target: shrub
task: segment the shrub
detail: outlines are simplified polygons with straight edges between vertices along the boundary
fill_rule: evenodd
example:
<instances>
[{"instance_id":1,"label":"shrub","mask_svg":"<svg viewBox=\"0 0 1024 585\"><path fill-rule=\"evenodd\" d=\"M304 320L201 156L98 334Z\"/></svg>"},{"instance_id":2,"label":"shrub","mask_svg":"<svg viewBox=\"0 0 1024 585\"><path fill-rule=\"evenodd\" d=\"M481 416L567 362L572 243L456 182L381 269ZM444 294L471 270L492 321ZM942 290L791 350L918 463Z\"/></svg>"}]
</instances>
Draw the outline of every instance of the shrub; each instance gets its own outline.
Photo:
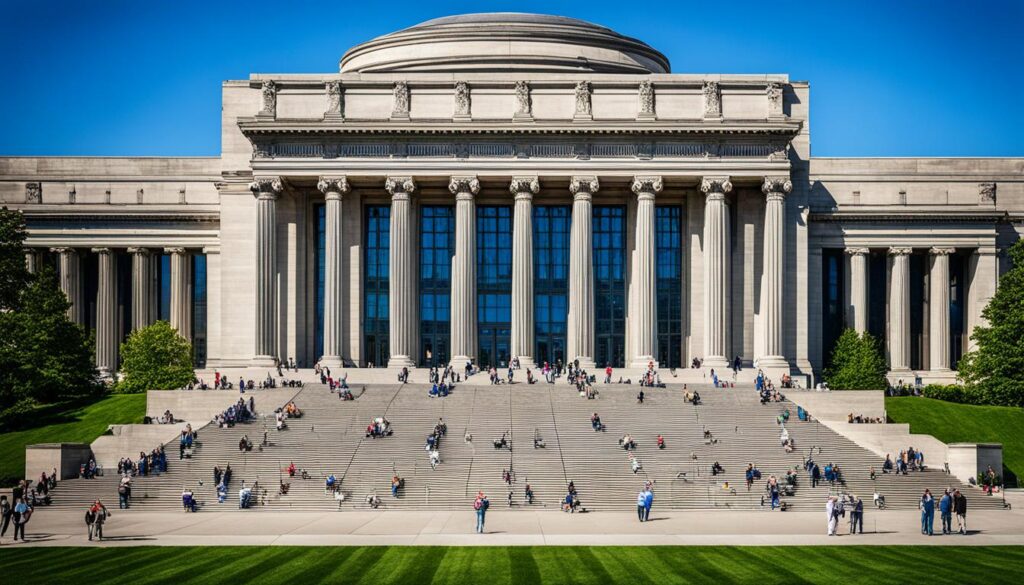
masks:
<instances>
[{"instance_id":1,"label":"shrub","mask_svg":"<svg viewBox=\"0 0 1024 585\"><path fill-rule=\"evenodd\" d=\"M193 378L192 345L165 321L158 321L152 325L133 332L121 346L122 372L123 377L115 386L116 391L123 393L137 393L152 390L176 389L186 386Z\"/></svg>"},{"instance_id":2,"label":"shrub","mask_svg":"<svg viewBox=\"0 0 1024 585\"><path fill-rule=\"evenodd\" d=\"M953 385L929 384L922 389L922 394L924 397L951 402L965 404L979 404L979 397L976 392L961 385L951 384Z\"/></svg>"}]
</instances>

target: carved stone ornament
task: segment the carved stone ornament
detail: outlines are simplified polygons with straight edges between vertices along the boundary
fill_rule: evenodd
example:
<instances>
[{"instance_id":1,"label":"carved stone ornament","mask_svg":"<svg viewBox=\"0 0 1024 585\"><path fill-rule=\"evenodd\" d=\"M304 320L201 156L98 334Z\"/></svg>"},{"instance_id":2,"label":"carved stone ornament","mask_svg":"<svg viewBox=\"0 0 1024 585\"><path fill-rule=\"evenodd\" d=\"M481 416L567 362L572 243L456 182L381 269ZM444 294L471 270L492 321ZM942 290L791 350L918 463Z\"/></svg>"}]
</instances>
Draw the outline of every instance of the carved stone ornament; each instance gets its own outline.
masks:
<instances>
[{"instance_id":1,"label":"carved stone ornament","mask_svg":"<svg viewBox=\"0 0 1024 585\"><path fill-rule=\"evenodd\" d=\"M725 194L732 191L733 186L729 177L704 177L701 182L700 189L708 198L719 197L724 197Z\"/></svg>"},{"instance_id":2,"label":"carved stone ornament","mask_svg":"<svg viewBox=\"0 0 1024 585\"><path fill-rule=\"evenodd\" d=\"M349 191L350 187L346 176L321 176L317 184L318 190L326 195L331 194L343 194Z\"/></svg>"},{"instance_id":3,"label":"carved stone ornament","mask_svg":"<svg viewBox=\"0 0 1024 585\"><path fill-rule=\"evenodd\" d=\"M257 197L268 197L275 198L283 189L283 184L280 177L255 177L252 183L250 183L250 189Z\"/></svg>"},{"instance_id":4,"label":"carved stone ornament","mask_svg":"<svg viewBox=\"0 0 1024 585\"><path fill-rule=\"evenodd\" d=\"M277 93L277 87L273 80L267 80L262 83L261 93L262 103L262 108L259 114L261 116L276 117Z\"/></svg>"},{"instance_id":5,"label":"carved stone ornament","mask_svg":"<svg viewBox=\"0 0 1024 585\"><path fill-rule=\"evenodd\" d=\"M994 204L996 201L996 183L992 182L980 183L978 186L980 203L985 204Z\"/></svg>"},{"instance_id":6,"label":"carved stone ornament","mask_svg":"<svg viewBox=\"0 0 1024 585\"><path fill-rule=\"evenodd\" d=\"M704 117L709 118L716 118L722 116L720 88L719 83L714 81L705 81L703 85L704 111Z\"/></svg>"},{"instance_id":7,"label":"carved stone ornament","mask_svg":"<svg viewBox=\"0 0 1024 585\"><path fill-rule=\"evenodd\" d=\"M638 93L639 103L639 117L646 117L650 118L655 116L655 94L654 87L651 81L644 80L639 83Z\"/></svg>"},{"instance_id":8,"label":"carved stone ornament","mask_svg":"<svg viewBox=\"0 0 1024 585\"><path fill-rule=\"evenodd\" d=\"M781 84L777 82L768 82L766 89L766 93L768 101L768 113L770 117L779 117L783 116L783 89Z\"/></svg>"},{"instance_id":9,"label":"carved stone ornament","mask_svg":"<svg viewBox=\"0 0 1024 585\"><path fill-rule=\"evenodd\" d=\"M846 248L845 253L851 256L865 256L870 254L870 249L863 247L856 247L852 248Z\"/></svg>"},{"instance_id":10,"label":"carved stone ornament","mask_svg":"<svg viewBox=\"0 0 1024 585\"><path fill-rule=\"evenodd\" d=\"M791 192L793 185L791 179L787 176L769 176L764 179L762 187L762 192L767 195L781 195L783 196Z\"/></svg>"},{"instance_id":11,"label":"carved stone ornament","mask_svg":"<svg viewBox=\"0 0 1024 585\"><path fill-rule=\"evenodd\" d=\"M394 83L393 94L393 106L392 117L408 117L410 110L410 97L408 85L405 81L398 81Z\"/></svg>"},{"instance_id":12,"label":"carved stone ornament","mask_svg":"<svg viewBox=\"0 0 1024 585\"><path fill-rule=\"evenodd\" d=\"M404 195L407 196L416 190L416 185L412 177L404 176L388 176L385 182L385 188L392 197Z\"/></svg>"},{"instance_id":13,"label":"carved stone ornament","mask_svg":"<svg viewBox=\"0 0 1024 585\"><path fill-rule=\"evenodd\" d=\"M530 89L528 82L524 81L517 81L515 85L515 108L514 117L527 118L532 117L532 105Z\"/></svg>"},{"instance_id":14,"label":"carved stone ornament","mask_svg":"<svg viewBox=\"0 0 1024 585\"><path fill-rule=\"evenodd\" d=\"M516 176L512 178L510 185L509 190L513 195L526 194L528 193L535 194L539 193L540 187L538 176Z\"/></svg>"},{"instance_id":15,"label":"carved stone ornament","mask_svg":"<svg viewBox=\"0 0 1024 585\"><path fill-rule=\"evenodd\" d=\"M454 107L454 117L470 117L471 113L471 103L470 88L468 82L460 81L455 84Z\"/></svg>"},{"instance_id":16,"label":"carved stone ornament","mask_svg":"<svg viewBox=\"0 0 1024 585\"><path fill-rule=\"evenodd\" d=\"M26 203L41 203L42 188L40 182L30 182L26 184Z\"/></svg>"},{"instance_id":17,"label":"carved stone ornament","mask_svg":"<svg viewBox=\"0 0 1024 585\"><path fill-rule=\"evenodd\" d=\"M572 194L577 197L589 197L598 191L600 187L598 177L594 176L573 176L570 181L569 189Z\"/></svg>"},{"instance_id":18,"label":"carved stone ornament","mask_svg":"<svg viewBox=\"0 0 1024 585\"><path fill-rule=\"evenodd\" d=\"M581 117L588 118L592 116L591 91L591 87L589 81L579 81L575 87L575 117Z\"/></svg>"},{"instance_id":19,"label":"carved stone ornament","mask_svg":"<svg viewBox=\"0 0 1024 585\"><path fill-rule=\"evenodd\" d=\"M449 184L449 191L454 194L459 195L474 195L478 193L480 189L480 182L476 176L471 175L469 176L451 176Z\"/></svg>"},{"instance_id":20,"label":"carved stone ornament","mask_svg":"<svg viewBox=\"0 0 1024 585\"><path fill-rule=\"evenodd\" d=\"M911 255L913 252L913 248L907 247L893 247L888 249L888 253L890 256Z\"/></svg>"},{"instance_id":21,"label":"carved stone ornament","mask_svg":"<svg viewBox=\"0 0 1024 585\"><path fill-rule=\"evenodd\" d=\"M663 180L661 176L635 176L631 185L631 191L641 197L646 196L652 197L663 190Z\"/></svg>"},{"instance_id":22,"label":"carved stone ornament","mask_svg":"<svg viewBox=\"0 0 1024 585\"><path fill-rule=\"evenodd\" d=\"M951 255L955 253L957 249L948 247L946 248L931 248L928 253L935 256L942 255Z\"/></svg>"},{"instance_id":23,"label":"carved stone ornament","mask_svg":"<svg viewBox=\"0 0 1024 585\"><path fill-rule=\"evenodd\" d=\"M340 81L328 81L326 84L327 106L324 115L325 118L343 118L342 86Z\"/></svg>"}]
</instances>

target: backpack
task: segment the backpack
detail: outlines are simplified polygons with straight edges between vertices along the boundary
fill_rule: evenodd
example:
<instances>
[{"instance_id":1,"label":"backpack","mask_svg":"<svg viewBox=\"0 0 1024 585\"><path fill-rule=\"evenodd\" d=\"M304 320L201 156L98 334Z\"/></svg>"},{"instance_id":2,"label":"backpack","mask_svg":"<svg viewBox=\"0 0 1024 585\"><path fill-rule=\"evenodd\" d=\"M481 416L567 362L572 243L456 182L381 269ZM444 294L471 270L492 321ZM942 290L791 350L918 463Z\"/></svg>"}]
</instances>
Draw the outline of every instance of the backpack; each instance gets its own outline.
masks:
<instances>
[{"instance_id":1,"label":"backpack","mask_svg":"<svg viewBox=\"0 0 1024 585\"><path fill-rule=\"evenodd\" d=\"M484 498L481 503L482 504L482 508L485 512L489 507L489 500L485 498Z\"/></svg>"},{"instance_id":2,"label":"backpack","mask_svg":"<svg viewBox=\"0 0 1024 585\"><path fill-rule=\"evenodd\" d=\"M481 499L476 499L474 503L474 509L477 510L481 510L483 506L482 501Z\"/></svg>"}]
</instances>

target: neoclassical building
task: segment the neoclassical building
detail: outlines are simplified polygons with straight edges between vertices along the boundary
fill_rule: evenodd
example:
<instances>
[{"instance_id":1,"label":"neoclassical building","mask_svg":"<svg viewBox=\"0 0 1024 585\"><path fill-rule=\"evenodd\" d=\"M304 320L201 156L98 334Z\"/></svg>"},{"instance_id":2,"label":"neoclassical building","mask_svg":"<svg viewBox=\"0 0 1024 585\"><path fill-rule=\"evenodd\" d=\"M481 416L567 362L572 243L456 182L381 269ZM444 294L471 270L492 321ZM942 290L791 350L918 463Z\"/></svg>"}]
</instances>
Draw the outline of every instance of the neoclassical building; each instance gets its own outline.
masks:
<instances>
[{"instance_id":1,"label":"neoclassical building","mask_svg":"<svg viewBox=\"0 0 1024 585\"><path fill-rule=\"evenodd\" d=\"M810 144L810 84L781 75L672 74L667 57L643 42L590 23L563 17L517 14L479 14L437 19L354 46L341 58L338 72L317 75L257 74L222 86L222 153L214 158L0 157L0 200L28 217L29 266L53 265L72 304L71 317L96 331L96 364L107 373L117 368L117 344L133 329L163 317L194 341L199 364L221 368L271 364L275 357L360 367L426 366L451 362L502 365L515 355L525 364L576 360L589 365L687 367L694 357L719 368L736 356L758 366L812 377L824 370L830 346L845 326L871 332L883 340L894 377L949 378L997 284L1005 248L1019 238L1024 217L1024 159L812 158ZM863 87L863 99L884 102Z\"/></svg>"}]
</instances>

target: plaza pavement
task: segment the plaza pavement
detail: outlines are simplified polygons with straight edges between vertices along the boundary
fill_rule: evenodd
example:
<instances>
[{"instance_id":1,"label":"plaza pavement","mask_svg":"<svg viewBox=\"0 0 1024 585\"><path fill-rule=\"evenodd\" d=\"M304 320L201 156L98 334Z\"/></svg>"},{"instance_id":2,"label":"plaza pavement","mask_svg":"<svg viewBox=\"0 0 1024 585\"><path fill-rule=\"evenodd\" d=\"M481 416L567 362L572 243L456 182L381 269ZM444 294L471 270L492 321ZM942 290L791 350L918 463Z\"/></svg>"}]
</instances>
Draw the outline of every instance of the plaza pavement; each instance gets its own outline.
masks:
<instances>
[{"instance_id":1,"label":"plaza pavement","mask_svg":"<svg viewBox=\"0 0 1024 585\"><path fill-rule=\"evenodd\" d=\"M840 537L826 537L824 503L820 512L716 511L659 511L655 504L650 522L639 524L633 511L568 514L557 511L503 511L495 504L487 515L486 534L476 535L474 511L348 511L333 513L262 512L124 512L114 509L104 529L104 542L88 542L82 512L40 510L28 524L29 542L12 544L10 533L0 541L0 546L38 546L329 545L478 545L501 546L530 545L797 545L1024 545L1024 522L1019 511L981 511L968 515L970 534L926 537L919 533L919 512L866 510L863 535L848 536L848 519L840 519ZM937 516L935 529L942 530Z\"/></svg>"}]
</instances>

